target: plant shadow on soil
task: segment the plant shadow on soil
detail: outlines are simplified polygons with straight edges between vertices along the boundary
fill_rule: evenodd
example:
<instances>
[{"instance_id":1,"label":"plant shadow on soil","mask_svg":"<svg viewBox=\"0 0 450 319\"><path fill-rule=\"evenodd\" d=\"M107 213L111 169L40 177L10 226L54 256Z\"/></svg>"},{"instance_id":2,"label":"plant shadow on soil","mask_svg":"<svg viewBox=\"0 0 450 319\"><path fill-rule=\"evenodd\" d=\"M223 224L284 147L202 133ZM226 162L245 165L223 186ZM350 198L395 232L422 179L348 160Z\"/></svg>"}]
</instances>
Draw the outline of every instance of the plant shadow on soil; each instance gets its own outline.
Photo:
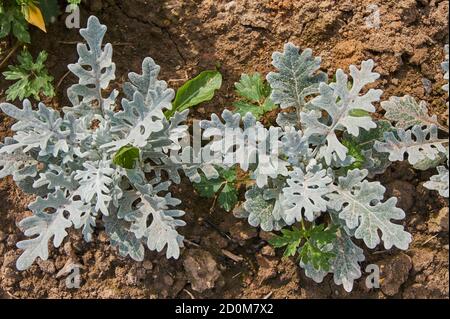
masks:
<instances>
[{"instance_id":1,"label":"plant shadow on soil","mask_svg":"<svg viewBox=\"0 0 450 319\"><path fill-rule=\"evenodd\" d=\"M353 292L347 293L328 276L320 285L305 277L294 260L284 259L267 244L267 234L250 227L247 223L217 208L210 214L212 200L200 198L186 180L172 187L174 195L182 200L187 224L181 231L188 241L179 260L166 260L163 253L146 252L145 262L138 262L118 256L110 246L102 228L97 229L92 243L85 244L78 231L69 231L69 237L60 248L50 250L50 260L37 262L28 271L18 272L14 263L20 253L14 246L23 236L15 224L28 213L26 206L32 198L22 193L9 177L0 181L0 294L10 298L259 298L268 297L275 298L448 298L448 202L421 186L433 172L416 172L403 163L393 165L379 179L387 188L388 196L399 196L399 204L406 212L405 227L414 237L409 251L367 250L363 270L368 263L381 265L382 279L381 289L370 290L365 287L365 274L356 282ZM290 41L301 47L311 47L316 55L322 56L323 67L331 76L338 67L348 70L348 66L369 58L374 59L381 77L377 84L384 90L383 101L390 96L408 94L428 102L431 113L439 116L443 124L448 118L445 106L445 94L439 89L443 83L440 65L443 59L443 47L448 38L448 1L385 0L380 4L381 24L380 29L368 29L365 21L370 16L369 1L322 1L318 4L310 1L275 1L151 0L107 1L91 1L82 7L81 18L84 26L89 15L94 14L109 28L105 40L113 44L117 73L113 88L120 88L129 71L139 72L142 60L149 55L161 66L161 77L175 88L205 69L219 68L224 78L223 87L211 102L201 105L191 112L190 119L204 119L229 107L234 99L233 88L241 73L259 72L265 74L271 70L271 51L281 51L284 43ZM44 49L49 53L48 68L59 85L56 98L43 100L57 109L69 104L64 90L77 79L68 73L66 65L77 60L75 43L81 40L77 30L66 30L63 15L50 28L47 35L33 29L31 50L34 55ZM70 262L83 265L81 289L66 289L64 278L56 278L56 273ZM0 115L0 141L11 134L12 121ZM9 83L0 78L0 101L4 101L4 93ZM273 124L277 112L272 112L263 120ZM423 85L423 78L432 82L431 90ZM439 223L447 217L447 229ZM196 268L207 270L199 273Z\"/></svg>"}]
</instances>

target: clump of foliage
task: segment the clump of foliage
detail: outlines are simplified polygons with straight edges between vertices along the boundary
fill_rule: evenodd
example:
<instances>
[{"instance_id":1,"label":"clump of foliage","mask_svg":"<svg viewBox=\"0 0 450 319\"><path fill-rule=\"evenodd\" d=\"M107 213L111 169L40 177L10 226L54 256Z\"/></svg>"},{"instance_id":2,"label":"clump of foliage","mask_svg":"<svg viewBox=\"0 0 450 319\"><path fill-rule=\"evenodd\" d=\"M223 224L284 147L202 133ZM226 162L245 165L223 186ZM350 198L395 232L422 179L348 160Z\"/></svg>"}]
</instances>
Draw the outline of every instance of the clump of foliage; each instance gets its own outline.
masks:
<instances>
[{"instance_id":1,"label":"clump of foliage","mask_svg":"<svg viewBox=\"0 0 450 319\"><path fill-rule=\"evenodd\" d=\"M7 100L14 100L18 98L22 100L31 96L38 100L40 99L39 95L41 93L48 97L53 97L55 93L52 83L53 77L49 75L44 63L47 59L47 54L44 50L40 52L35 61L33 61L33 57L27 50L23 50L17 58L18 64L8 66L9 70L2 73L6 80L16 81L6 90Z\"/></svg>"},{"instance_id":2,"label":"clump of foliage","mask_svg":"<svg viewBox=\"0 0 450 319\"><path fill-rule=\"evenodd\" d=\"M79 61L69 65L70 71L79 78L79 82L68 88L67 95L72 105L64 108L63 115L39 102L38 110L33 110L31 102L25 99L22 110L8 103L0 104L1 110L18 121L11 127L16 135L5 139L4 144L0 144L0 178L11 175L16 183L25 191L37 195L36 200L28 206L33 214L20 222L19 226L29 238L18 243L17 247L24 251L17 261L17 268L21 270L29 268L36 258L48 259L48 242L59 248L67 234L67 228L74 227L81 230L86 242L92 241L96 225L102 222L112 245L124 256L128 255L137 260L144 260L144 244L148 249L160 252L165 248L167 258L178 258L183 244L183 236L178 233L178 228L186 224L181 218L186 212L176 208L180 201L172 196L168 189L172 182L180 182L180 172L184 172L191 181L201 182L201 171L209 178L218 178L219 174L211 164L185 164L177 158L182 139L188 135L187 126L183 124L188 114L187 109L179 113L178 108L169 119L164 112L171 111L175 91L167 87L166 81L157 80L160 68L150 57L143 60L141 74L131 72L123 88L124 97L119 104L117 90L107 90L111 81L115 79L115 65L112 61L112 44L101 45L107 28L100 24L96 17L89 17L87 28L79 31L88 44L78 44ZM201 87L202 92L214 90L218 83L212 88ZM186 101L181 98L180 105L186 105ZM204 101L198 97L196 103ZM188 148L185 153L194 152Z\"/></svg>"},{"instance_id":3,"label":"clump of foliage","mask_svg":"<svg viewBox=\"0 0 450 319\"><path fill-rule=\"evenodd\" d=\"M396 206L397 197L385 198L385 187L370 178L382 173L394 161L407 160L417 169L437 168L437 172L425 186L448 198L448 138L448 127L438 122L436 116L429 116L424 102L417 103L410 97L392 97L382 103L386 119L374 120L371 115L383 92L372 87L379 77L372 60L363 61L360 67L350 66L349 75L339 68L331 82L320 68L321 60L308 49L302 51L291 43L286 44L283 52L274 52L272 62L277 71L267 74L267 86L259 75L243 76L236 86L241 104L236 105L236 113L224 109L221 118L215 114L200 123L206 143L198 150L183 143L189 136L186 120L189 107L210 99L221 83L221 76L215 71L206 71L180 88L177 94L158 78L159 68L151 58L144 59L141 74L131 73L123 88L124 99L118 103L118 91L108 89L110 82L115 79L115 65L112 61L112 45L102 43L106 28L94 17L89 17L87 28L79 31L88 44L78 44L79 61L68 67L80 80L66 91L71 104L62 115L40 103L37 110L33 110L29 101L25 99L22 110L8 103L0 104L2 111L18 121L11 128L17 133L0 145L0 178L9 174L24 191L36 194L37 198L29 207L33 214L19 223L28 239L17 243L23 253L17 261L17 269L27 269L35 259L48 257L48 241L59 247L71 226L81 230L86 241L92 240L96 224L103 223L112 245L124 256L128 255L137 260L144 259L144 244L151 250L166 251L167 258L179 258L184 236L178 233L185 212L175 207L181 202L169 192L170 182L179 183L184 172L201 196L217 198L222 209L231 210L237 201L238 171L245 176L245 200L235 213L263 231L282 231L270 241L276 247L285 247L285 256L295 256L308 277L319 283L331 272L335 283L351 291L355 280L361 277L360 263L366 259L360 244L370 249L377 247L407 249L413 239L400 223L406 213ZM278 126L265 127L257 118L275 106L282 109L276 120ZM179 158L196 158L200 155L209 154L200 161L184 161ZM448 80L448 46L447 55L444 78Z\"/></svg>"},{"instance_id":4,"label":"clump of foliage","mask_svg":"<svg viewBox=\"0 0 450 319\"><path fill-rule=\"evenodd\" d=\"M50 22L52 17L54 17L58 11L58 5L56 0L2 0L0 3L0 39L1 39L11 34L20 42L25 43L30 43L31 40L28 28L28 24L31 24L46 32L46 23ZM82 1L80 0L68 0L68 4L76 6Z\"/></svg>"},{"instance_id":5,"label":"clump of foliage","mask_svg":"<svg viewBox=\"0 0 450 319\"><path fill-rule=\"evenodd\" d=\"M30 43L30 36L28 30L28 24L24 15L23 7L25 7L27 3L19 0L14 0L12 1L8 0L0 2L0 39L6 37L11 33L19 41L25 43ZM30 4L34 4L34 1L30 0L27 2Z\"/></svg>"},{"instance_id":6,"label":"clump of foliage","mask_svg":"<svg viewBox=\"0 0 450 319\"><path fill-rule=\"evenodd\" d=\"M270 111L274 110L276 106L269 97L271 92L270 86L265 82L259 73L252 74L242 74L239 82L235 83L236 92L239 97L238 101L234 102L235 112L240 114L244 117L246 113L250 112L256 119L260 119L262 115Z\"/></svg>"},{"instance_id":7,"label":"clump of foliage","mask_svg":"<svg viewBox=\"0 0 450 319\"><path fill-rule=\"evenodd\" d=\"M405 217L405 212L396 206L397 197L385 198L385 187L369 178L381 173L394 161L404 160L406 155L411 164L424 169L435 167L448 158L448 139L439 137L438 130L448 135L448 128L438 123L436 116L428 116L424 103L417 104L411 97L393 98L381 104L386 110L386 120L374 120L371 116L383 92L378 89L365 89L379 78L379 74L373 72L374 60L363 61L360 67L350 65L350 76L339 68L329 84L326 74L320 71L320 58L314 57L310 48L303 51L288 42L283 51L273 53L273 64L277 70L268 74L267 80L271 88L270 100L284 111L277 116L278 127L264 127L251 112L241 115L225 110L221 120L215 115L202 123L205 138L215 137L207 146L216 151L230 167L237 165L255 181L245 194L245 200L236 215L248 219L249 224L267 231L281 230L281 234L270 241L276 247L286 247L285 256L298 255L300 267L304 269L307 276L320 283L328 273L333 273L335 283L351 292L354 280L361 277L360 263L365 260L361 243L372 249L382 244L386 250L395 247L405 251L411 242L411 236L398 221ZM442 196L448 196L448 168L438 165L438 172L425 186L439 191ZM448 61L443 64L448 80ZM270 140L270 136L277 136L276 141ZM389 121L397 122L394 127ZM260 133L251 135L252 130ZM262 144L264 152L259 151Z\"/></svg>"},{"instance_id":8,"label":"clump of foliage","mask_svg":"<svg viewBox=\"0 0 450 319\"><path fill-rule=\"evenodd\" d=\"M208 198L214 198L218 203L220 207L229 212L234 208L238 201L238 197L237 184L238 180L236 170L235 168L225 169L220 167L216 167L219 175L217 178L212 178L208 179L205 175L202 175L201 182L194 184L195 189L196 189L200 196Z\"/></svg>"}]
</instances>

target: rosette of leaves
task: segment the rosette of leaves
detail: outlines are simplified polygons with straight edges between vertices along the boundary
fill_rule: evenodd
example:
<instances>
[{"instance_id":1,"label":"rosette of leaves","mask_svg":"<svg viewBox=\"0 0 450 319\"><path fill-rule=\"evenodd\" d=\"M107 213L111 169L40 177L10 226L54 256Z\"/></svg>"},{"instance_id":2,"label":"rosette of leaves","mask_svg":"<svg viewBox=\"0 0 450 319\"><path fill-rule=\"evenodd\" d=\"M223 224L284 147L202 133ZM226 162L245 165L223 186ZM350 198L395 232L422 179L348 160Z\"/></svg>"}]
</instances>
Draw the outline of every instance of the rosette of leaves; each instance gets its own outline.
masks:
<instances>
[{"instance_id":1,"label":"rosette of leaves","mask_svg":"<svg viewBox=\"0 0 450 319\"><path fill-rule=\"evenodd\" d=\"M67 236L67 229L71 227L81 230L86 241L92 240L96 226L102 222L112 245L124 256L128 255L136 260L144 260L144 247L158 252L165 250L167 258L178 258L183 244L183 236L178 233L178 228L186 224L181 218L186 212L176 208L180 201L172 196L168 189L172 181L178 182L182 171L192 180L199 183L201 169L208 178L217 177L217 171L209 164L185 164L179 160L180 142L188 133L187 126L183 124L189 110L176 112L168 120L163 112L170 110L175 93L165 82L158 79L160 68L150 57L143 60L141 74L131 72L123 88L124 98L118 102L118 91L109 89L110 82L115 79L115 65L112 61L112 44L102 45L106 29L93 15L88 21L88 27L79 31L86 42L78 44L77 49L79 56L78 62L69 65L69 69L78 79L78 83L71 86L67 92L71 105L63 108L63 115L40 102L36 111L26 99L20 109L8 103L0 104L1 111L17 120L12 129L15 134L0 145L0 177L11 175L16 183L26 191L37 195L36 199L29 207L33 214L18 224L28 238L16 244L23 251L17 262L17 269L27 269L37 258L48 259L48 242L58 248Z\"/></svg>"},{"instance_id":2,"label":"rosette of leaves","mask_svg":"<svg viewBox=\"0 0 450 319\"><path fill-rule=\"evenodd\" d=\"M285 256L298 256L298 262L308 276L320 283L328 273L332 273L336 284L341 285L348 291L352 290L354 281L361 276L360 262L364 260L363 249L358 246L354 239L360 239L370 250L382 244L386 250L395 247L406 251L411 241L411 236L399 222L405 217L404 211L396 206L397 198L384 198L385 188L378 182L369 181L368 176L383 172L390 162L384 154L375 149L376 142L383 142L384 136L395 129L385 121L376 121L370 116L375 110L374 102L379 102L382 90L365 88L378 80L379 74L373 72L374 62L370 60L362 62L361 67L350 66L350 76L340 69L336 71L335 81L327 84L325 75L319 71L321 59L313 57L310 49L302 51L292 44L286 44L284 53L273 53L273 64L278 70L268 75L272 100L275 104L288 110L276 119L280 127L264 127L250 112L243 116L226 111L222 113L222 120L216 115L201 123L204 130L204 138L213 138L207 146L218 154L226 165L239 165L254 181L245 194L245 200L240 209L239 217L247 218L250 225L261 228L266 231L281 230L281 234L271 241L275 247L286 247Z\"/></svg>"}]
</instances>

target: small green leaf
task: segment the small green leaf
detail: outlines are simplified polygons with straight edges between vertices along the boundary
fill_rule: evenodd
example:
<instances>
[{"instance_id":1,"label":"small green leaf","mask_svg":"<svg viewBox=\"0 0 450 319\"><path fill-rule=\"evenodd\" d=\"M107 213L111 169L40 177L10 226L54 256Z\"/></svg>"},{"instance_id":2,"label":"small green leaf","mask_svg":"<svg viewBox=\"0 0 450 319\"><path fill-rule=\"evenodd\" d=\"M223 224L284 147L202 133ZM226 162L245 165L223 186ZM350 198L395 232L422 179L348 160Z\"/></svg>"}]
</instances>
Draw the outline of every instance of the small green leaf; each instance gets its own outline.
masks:
<instances>
[{"instance_id":1,"label":"small green leaf","mask_svg":"<svg viewBox=\"0 0 450 319\"><path fill-rule=\"evenodd\" d=\"M0 39L7 36L11 33L17 38L19 42L29 43L31 42L30 35L28 31L28 24L21 12L21 7L16 5L11 6L3 8L5 9L0 13Z\"/></svg>"},{"instance_id":2,"label":"small green leaf","mask_svg":"<svg viewBox=\"0 0 450 319\"><path fill-rule=\"evenodd\" d=\"M236 110L235 112L241 114L241 116L245 116L249 112L253 114L258 120L265 113L270 111L276 108L276 106L269 97L270 93L270 87L263 79L259 73L255 73L251 75L242 74L239 82L235 83L236 92L242 99L233 103Z\"/></svg>"},{"instance_id":3,"label":"small green leaf","mask_svg":"<svg viewBox=\"0 0 450 319\"><path fill-rule=\"evenodd\" d=\"M47 54L45 51L41 51L34 62L30 53L26 49L17 57L18 65L8 65L8 71L2 72L6 80L17 81L9 87L6 92L7 96L7 100L14 100L18 98L22 100L31 96L38 100L40 99L39 94L42 93L46 96L51 97L55 95L54 89L52 83L53 77L49 75L47 70L45 67L45 62L47 58Z\"/></svg>"},{"instance_id":4,"label":"small green leaf","mask_svg":"<svg viewBox=\"0 0 450 319\"><path fill-rule=\"evenodd\" d=\"M196 189L200 196L207 198L213 198L215 195L221 188L224 183L224 181L223 180L219 178L215 179L210 179L208 180L203 174L199 183L195 183L193 184L195 189Z\"/></svg>"},{"instance_id":5,"label":"small green leaf","mask_svg":"<svg viewBox=\"0 0 450 319\"><path fill-rule=\"evenodd\" d=\"M310 229L309 234L310 239L314 241L319 247L332 243L336 237L336 233L338 229L338 225L333 225L330 227L326 229L324 224L319 224L321 225L314 226Z\"/></svg>"},{"instance_id":6,"label":"small green leaf","mask_svg":"<svg viewBox=\"0 0 450 319\"><path fill-rule=\"evenodd\" d=\"M273 237L274 238L269 239L269 243L276 248L280 248L286 246L284 253L284 257L288 257L293 256L297 253L298 248L301 242L304 237L304 232L301 230L294 227L293 226L293 230L283 229L281 231L282 235Z\"/></svg>"},{"instance_id":7,"label":"small green leaf","mask_svg":"<svg viewBox=\"0 0 450 319\"><path fill-rule=\"evenodd\" d=\"M345 175L349 170L357 168L363 168L368 169L371 174L378 174L384 171L385 168L389 165L388 154L380 153L376 152L373 148L374 143L377 141L384 141L384 133L394 130L390 122L385 120L376 120L377 127L369 130L360 130L359 135L356 137L346 132L344 132L342 144L348 148L348 154L355 158L355 162L350 165L339 170L338 175ZM372 156L366 158L365 153L369 153Z\"/></svg>"},{"instance_id":8,"label":"small green leaf","mask_svg":"<svg viewBox=\"0 0 450 319\"><path fill-rule=\"evenodd\" d=\"M139 149L135 147L128 145L121 147L114 156L113 158L113 162L114 164L122 167L128 169L133 169L137 160L139 159L140 153Z\"/></svg>"},{"instance_id":9,"label":"small green leaf","mask_svg":"<svg viewBox=\"0 0 450 319\"><path fill-rule=\"evenodd\" d=\"M316 270L320 270L329 271L330 267L330 263L331 259L335 257L334 253L322 250L316 246L312 241L308 241L300 248L299 253L299 260L304 264L312 264Z\"/></svg>"},{"instance_id":10,"label":"small green leaf","mask_svg":"<svg viewBox=\"0 0 450 319\"><path fill-rule=\"evenodd\" d=\"M238 200L237 191L234 186L235 185L225 184L220 193L218 198L218 202L220 206L221 207L226 211L228 212L232 210L235 206Z\"/></svg>"},{"instance_id":11,"label":"small green leaf","mask_svg":"<svg viewBox=\"0 0 450 319\"><path fill-rule=\"evenodd\" d=\"M335 240L338 227L334 225L326 229L324 224L313 225L309 228L300 229L293 227L293 230L283 229L281 231L282 235L273 237L269 241L270 244L276 248L286 247L284 254L284 257L288 257L293 256L299 253L298 259L306 264L310 263L318 270L329 270L331 260L335 255L329 251L330 247L327 246ZM302 245L302 240L305 243Z\"/></svg>"},{"instance_id":12,"label":"small green leaf","mask_svg":"<svg viewBox=\"0 0 450 319\"><path fill-rule=\"evenodd\" d=\"M365 158L360 147L356 144L349 140L343 140L342 143L348 149L348 153L346 153L354 158L354 162L349 166L345 167L345 173L349 170L357 168L361 168L366 159Z\"/></svg>"},{"instance_id":13,"label":"small green leaf","mask_svg":"<svg viewBox=\"0 0 450 319\"><path fill-rule=\"evenodd\" d=\"M224 180L228 182L228 183L232 183L236 181L237 175L236 176L236 171L234 168L226 169L221 168L217 168L218 171L220 176Z\"/></svg>"},{"instance_id":14,"label":"small green leaf","mask_svg":"<svg viewBox=\"0 0 450 319\"><path fill-rule=\"evenodd\" d=\"M236 92L242 97L250 101L254 102L258 102L266 98L270 93L270 89L264 82L260 74L259 73L255 73L250 75L246 74L242 74L239 82L235 83Z\"/></svg>"},{"instance_id":15,"label":"small green leaf","mask_svg":"<svg viewBox=\"0 0 450 319\"><path fill-rule=\"evenodd\" d=\"M355 117L361 117L370 116L370 113L364 110L360 109L352 109L351 111L350 109L349 115Z\"/></svg>"},{"instance_id":16,"label":"small green leaf","mask_svg":"<svg viewBox=\"0 0 450 319\"><path fill-rule=\"evenodd\" d=\"M219 71L202 71L199 75L183 84L178 90L171 110L166 111L165 114L167 118L172 117L175 112L181 112L189 108L197 105L201 103L212 99L216 90L220 89L222 82L222 76Z\"/></svg>"},{"instance_id":17,"label":"small green leaf","mask_svg":"<svg viewBox=\"0 0 450 319\"><path fill-rule=\"evenodd\" d=\"M231 211L235 206L238 200L238 194L235 183L237 177L235 168L225 169L218 167L217 166L217 170L219 174L218 178L208 180L203 174L199 183L194 184L194 188L196 189L200 196L208 198L212 198L218 195L218 202L220 207L227 211Z\"/></svg>"},{"instance_id":18,"label":"small green leaf","mask_svg":"<svg viewBox=\"0 0 450 319\"><path fill-rule=\"evenodd\" d=\"M309 229L306 230L306 234L307 240L303 246L299 249L299 260L305 264L312 264L315 269L329 271L331 260L336 255L330 251L330 247L328 247L336 238L336 233L338 229L338 226L334 225L326 229L324 223L319 225L314 225Z\"/></svg>"}]
</instances>

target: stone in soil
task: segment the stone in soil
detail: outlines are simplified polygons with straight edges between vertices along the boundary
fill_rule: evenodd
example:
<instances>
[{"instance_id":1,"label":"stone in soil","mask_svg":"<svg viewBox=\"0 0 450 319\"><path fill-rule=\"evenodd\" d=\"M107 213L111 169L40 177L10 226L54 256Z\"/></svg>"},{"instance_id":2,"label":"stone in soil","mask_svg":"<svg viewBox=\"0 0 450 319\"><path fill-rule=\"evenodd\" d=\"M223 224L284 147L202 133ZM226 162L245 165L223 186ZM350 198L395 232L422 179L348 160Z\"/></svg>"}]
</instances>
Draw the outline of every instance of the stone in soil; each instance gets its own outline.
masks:
<instances>
[{"instance_id":1,"label":"stone in soil","mask_svg":"<svg viewBox=\"0 0 450 319\"><path fill-rule=\"evenodd\" d=\"M400 180L396 180L386 185L386 197L398 197L397 207L402 208L405 212L409 211L412 207L414 202L415 187L411 184L405 181Z\"/></svg>"},{"instance_id":2,"label":"stone in soil","mask_svg":"<svg viewBox=\"0 0 450 319\"><path fill-rule=\"evenodd\" d=\"M267 280L275 278L277 275L277 267L279 263L279 259L271 259L258 254L257 257L257 262L259 266L258 272L257 275L258 282L262 283Z\"/></svg>"},{"instance_id":3,"label":"stone in soil","mask_svg":"<svg viewBox=\"0 0 450 319\"><path fill-rule=\"evenodd\" d=\"M208 252L204 250L198 249L191 249L187 251L183 261L183 264L185 272L193 290L198 292L202 292L215 287L215 284L220 275L217 264L212 255Z\"/></svg>"},{"instance_id":4,"label":"stone in soil","mask_svg":"<svg viewBox=\"0 0 450 319\"><path fill-rule=\"evenodd\" d=\"M444 207L437 213L432 215L432 216L428 222L428 229L431 233L448 232L449 230L449 207Z\"/></svg>"},{"instance_id":5,"label":"stone in soil","mask_svg":"<svg viewBox=\"0 0 450 319\"><path fill-rule=\"evenodd\" d=\"M396 295L399 292L401 285L405 283L408 278L412 265L411 258L405 254L401 253L401 254L388 258L382 261L380 267L381 272L380 277L381 284L380 287L382 291L385 295L392 296Z\"/></svg>"},{"instance_id":6,"label":"stone in soil","mask_svg":"<svg viewBox=\"0 0 450 319\"><path fill-rule=\"evenodd\" d=\"M240 221L231 226L230 230L230 234L232 238L236 240L242 245L248 240L257 237L258 233L256 228L251 226L245 221Z\"/></svg>"}]
</instances>

